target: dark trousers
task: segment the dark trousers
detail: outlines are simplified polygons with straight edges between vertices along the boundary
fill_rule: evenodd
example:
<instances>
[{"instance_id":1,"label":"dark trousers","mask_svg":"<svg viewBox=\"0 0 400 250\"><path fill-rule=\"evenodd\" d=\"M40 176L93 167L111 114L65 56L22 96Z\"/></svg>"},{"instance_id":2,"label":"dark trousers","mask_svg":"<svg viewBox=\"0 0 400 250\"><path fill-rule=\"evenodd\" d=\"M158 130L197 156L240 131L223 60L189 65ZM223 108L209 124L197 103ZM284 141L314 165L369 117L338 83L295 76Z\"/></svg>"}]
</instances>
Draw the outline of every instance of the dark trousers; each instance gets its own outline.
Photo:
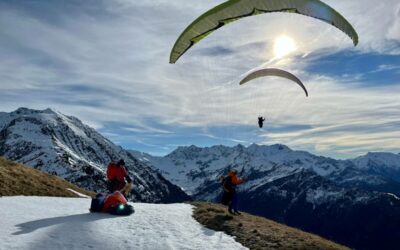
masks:
<instances>
[{"instance_id":1,"label":"dark trousers","mask_svg":"<svg viewBox=\"0 0 400 250\"><path fill-rule=\"evenodd\" d=\"M232 199L229 205L229 210L238 211L238 199L236 191L233 195Z\"/></svg>"},{"instance_id":2,"label":"dark trousers","mask_svg":"<svg viewBox=\"0 0 400 250\"><path fill-rule=\"evenodd\" d=\"M107 187L109 192L112 193L116 191L118 191L125 187L126 183L125 182L121 182L115 179L111 181L108 181L107 183Z\"/></svg>"}]
</instances>

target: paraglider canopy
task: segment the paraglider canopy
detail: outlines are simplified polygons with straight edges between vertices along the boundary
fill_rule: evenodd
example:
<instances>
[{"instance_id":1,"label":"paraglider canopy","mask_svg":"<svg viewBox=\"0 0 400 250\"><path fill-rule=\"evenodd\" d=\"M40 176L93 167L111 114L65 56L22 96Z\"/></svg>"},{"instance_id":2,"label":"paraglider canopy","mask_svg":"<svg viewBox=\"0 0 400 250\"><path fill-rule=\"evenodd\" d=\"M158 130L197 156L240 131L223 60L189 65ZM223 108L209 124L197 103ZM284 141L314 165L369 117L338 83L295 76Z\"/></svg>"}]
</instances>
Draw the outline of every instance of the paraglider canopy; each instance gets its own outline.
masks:
<instances>
[{"instance_id":1,"label":"paraglider canopy","mask_svg":"<svg viewBox=\"0 0 400 250\"><path fill-rule=\"evenodd\" d=\"M273 76L282 77L290 80L298 84L304 91L307 97L308 97L308 92L306 88L299 78L298 78L294 75L286 71L280 69L274 68L267 68L258 70L252 72L245 77L245 78L241 80L240 85L242 85L254 79L267 76Z\"/></svg>"},{"instance_id":2,"label":"paraglider canopy","mask_svg":"<svg viewBox=\"0 0 400 250\"><path fill-rule=\"evenodd\" d=\"M355 46L358 44L358 35L350 23L334 9L326 4L318 0L229 0L211 9L203 14L190 24L183 32L177 40L170 54L170 63L174 63L188 50L195 44L216 30L227 24L246 17L261 14L275 12L286 12L299 14L315 18L330 24L341 30L351 38Z\"/></svg>"}]
</instances>

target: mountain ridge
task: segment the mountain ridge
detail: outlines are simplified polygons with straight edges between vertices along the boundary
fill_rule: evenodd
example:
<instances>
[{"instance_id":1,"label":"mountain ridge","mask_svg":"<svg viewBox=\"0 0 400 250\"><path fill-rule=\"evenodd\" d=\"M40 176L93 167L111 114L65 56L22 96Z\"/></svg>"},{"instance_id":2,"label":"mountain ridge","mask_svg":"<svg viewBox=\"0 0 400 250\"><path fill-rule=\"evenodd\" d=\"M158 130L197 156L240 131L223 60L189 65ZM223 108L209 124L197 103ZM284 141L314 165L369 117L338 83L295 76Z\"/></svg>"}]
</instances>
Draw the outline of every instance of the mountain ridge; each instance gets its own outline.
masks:
<instances>
[{"instance_id":1,"label":"mountain ridge","mask_svg":"<svg viewBox=\"0 0 400 250\"><path fill-rule=\"evenodd\" d=\"M394 192L400 196L400 165L392 171L378 171L371 166L363 167L358 163L371 156L371 153L353 159L343 160L338 160L328 157L314 155L306 151L301 151L293 150L286 146L281 144L275 144L270 146L253 144L247 147L239 144L232 147L220 145L201 148L193 145L189 146L182 146L163 157L144 154L137 151L129 151L143 162L155 167L159 171L173 182L176 183L191 193L201 184L202 180L196 182L196 179L203 175L207 176L207 171L211 170L222 169L226 172L227 166L235 168L240 171L244 168L261 168L266 169L277 164L290 165L296 168L306 167L313 170L318 174L345 186L349 186L353 185L370 190ZM183 178L179 179L180 174L173 170L173 166L181 166L186 166L179 171L191 176L194 183L184 183ZM396 157L400 163L400 155L391 153L384 153L384 155L388 155ZM218 171L211 177L215 179L218 178L218 174L223 175L223 171ZM218 164L222 166L214 167ZM209 165L213 165L210 170ZM399 178L393 179L394 176Z\"/></svg>"}]
</instances>

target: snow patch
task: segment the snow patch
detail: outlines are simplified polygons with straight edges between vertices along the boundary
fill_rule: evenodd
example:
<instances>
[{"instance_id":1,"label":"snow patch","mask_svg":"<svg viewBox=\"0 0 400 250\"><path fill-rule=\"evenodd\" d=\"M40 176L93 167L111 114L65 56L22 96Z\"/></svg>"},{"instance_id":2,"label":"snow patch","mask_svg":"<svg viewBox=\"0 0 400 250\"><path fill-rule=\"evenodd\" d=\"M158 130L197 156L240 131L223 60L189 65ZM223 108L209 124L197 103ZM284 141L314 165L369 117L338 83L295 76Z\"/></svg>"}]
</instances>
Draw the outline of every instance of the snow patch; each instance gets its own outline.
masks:
<instances>
[{"instance_id":1,"label":"snow patch","mask_svg":"<svg viewBox=\"0 0 400 250\"><path fill-rule=\"evenodd\" d=\"M394 194L390 193L387 193L388 195L393 197L397 200L400 200L400 198Z\"/></svg>"},{"instance_id":2,"label":"snow patch","mask_svg":"<svg viewBox=\"0 0 400 250\"><path fill-rule=\"evenodd\" d=\"M1 249L37 250L50 249L75 249L79 250L94 249L104 250L109 249L173 250L190 249L200 250L209 249L219 249L242 250L247 249L235 241L233 237L229 236L222 232L218 232L205 228L192 218L193 208L190 204L154 204L134 203L135 213L127 217L121 217L100 213L88 213L90 203L87 199L75 198L31 197L1 197L0 202L0 209L2 213L2 225L0 229L0 235Z\"/></svg>"},{"instance_id":3,"label":"snow patch","mask_svg":"<svg viewBox=\"0 0 400 250\"><path fill-rule=\"evenodd\" d=\"M67 189L67 190L79 196L79 197L86 198L92 198L90 196L83 194L72 189L68 188Z\"/></svg>"}]
</instances>

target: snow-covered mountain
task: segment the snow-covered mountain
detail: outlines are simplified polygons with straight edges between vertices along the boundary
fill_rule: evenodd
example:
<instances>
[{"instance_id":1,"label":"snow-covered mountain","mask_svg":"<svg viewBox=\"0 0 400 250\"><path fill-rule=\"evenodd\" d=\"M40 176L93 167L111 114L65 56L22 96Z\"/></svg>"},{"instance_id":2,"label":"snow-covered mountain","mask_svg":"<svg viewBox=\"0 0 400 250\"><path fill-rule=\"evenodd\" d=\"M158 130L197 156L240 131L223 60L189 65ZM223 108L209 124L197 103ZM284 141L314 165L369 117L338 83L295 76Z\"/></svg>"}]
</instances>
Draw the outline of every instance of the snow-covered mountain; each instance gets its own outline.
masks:
<instances>
[{"instance_id":1,"label":"snow-covered mountain","mask_svg":"<svg viewBox=\"0 0 400 250\"><path fill-rule=\"evenodd\" d=\"M197 190L202 189L206 183L215 182L219 176L225 175L229 168L235 168L243 175L252 176L245 187L250 187L259 182L263 183L267 181L263 173L268 172L268 181L285 176L295 170L302 169L308 169L325 178L345 187L357 187L372 190L392 192L400 195L400 183L393 177L393 173L397 173L400 181L400 155L386 153L374 158L379 160L370 160L372 154L352 160L340 160L314 155L304 151L295 151L284 145L277 144L269 146L252 144L248 148L239 144L233 148L221 145L203 148L197 147L193 145L188 147L179 147L171 153L164 157L157 157L134 151L129 151L142 162L156 169L172 182L180 186L191 195L198 194Z\"/></svg>"},{"instance_id":2,"label":"snow-covered mountain","mask_svg":"<svg viewBox=\"0 0 400 250\"><path fill-rule=\"evenodd\" d=\"M20 108L12 113L0 113L0 154L7 158L49 173L55 174L79 186L90 190L99 191L105 189L105 170L108 163L112 160L124 159L134 182L134 187L131 198L136 201L153 202L175 202L187 199L187 195L179 188L163 178L160 174L143 164L121 147L116 145L88 126L83 124L79 119L59 113L50 109L42 110L33 110L25 108Z\"/></svg>"},{"instance_id":3,"label":"snow-covered mountain","mask_svg":"<svg viewBox=\"0 0 400 250\"><path fill-rule=\"evenodd\" d=\"M261 146L254 144L247 147L240 145L234 147L218 146L203 148L194 146L180 147L164 157L157 157L137 152L132 152L138 159L147 165L159 170L166 178L180 186L195 198L201 200L218 201L221 193L221 183L217 180L220 176L225 175L230 168L235 168L241 176L246 176L248 181L240 186L241 208L246 211L279 221L323 236L347 245L361 249L373 249L378 246L374 242L389 242L396 245L400 244L400 239L391 231L395 231L400 222L400 200L397 195L387 193L400 194L400 183L386 173L385 169L396 169L396 154L381 154L377 157L372 157L373 153L353 160L339 160L318 156L302 151L294 151L284 145Z\"/></svg>"},{"instance_id":4,"label":"snow-covered mountain","mask_svg":"<svg viewBox=\"0 0 400 250\"><path fill-rule=\"evenodd\" d=\"M381 175L394 180L400 182L400 154L387 153L383 152L371 152L363 156L359 157L353 160L354 164L359 168L367 171L374 174Z\"/></svg>"}]
</instances>

